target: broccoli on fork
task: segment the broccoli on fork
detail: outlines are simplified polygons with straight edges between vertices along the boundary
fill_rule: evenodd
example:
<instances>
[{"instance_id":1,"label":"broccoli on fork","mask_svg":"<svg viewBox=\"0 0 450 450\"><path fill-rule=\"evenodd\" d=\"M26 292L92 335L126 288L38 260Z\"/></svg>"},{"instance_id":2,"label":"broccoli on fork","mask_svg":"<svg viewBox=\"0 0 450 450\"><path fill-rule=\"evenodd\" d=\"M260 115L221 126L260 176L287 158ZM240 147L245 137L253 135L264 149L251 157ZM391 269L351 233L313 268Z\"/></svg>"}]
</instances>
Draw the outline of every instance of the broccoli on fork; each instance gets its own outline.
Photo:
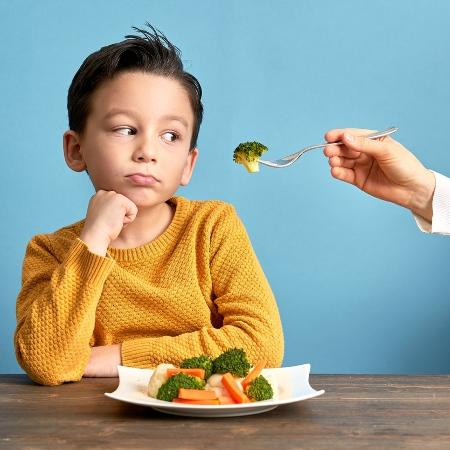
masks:
<instances>
[{"instance_id":1,"label":"broccoli on fork","mask_svg":"<svg viewBox=\"0 0 450 450\"><path fill-rule=\"evenodd\" d=\"M252 173L259 172L259 167L258 160L264 152L268 150L266 146L258 142L252 141L254 142L248 142L240 143L238 147L234 150L233 159L234 162L244 165L248 171L248 172Z\"/></svg>"}]
</instances>

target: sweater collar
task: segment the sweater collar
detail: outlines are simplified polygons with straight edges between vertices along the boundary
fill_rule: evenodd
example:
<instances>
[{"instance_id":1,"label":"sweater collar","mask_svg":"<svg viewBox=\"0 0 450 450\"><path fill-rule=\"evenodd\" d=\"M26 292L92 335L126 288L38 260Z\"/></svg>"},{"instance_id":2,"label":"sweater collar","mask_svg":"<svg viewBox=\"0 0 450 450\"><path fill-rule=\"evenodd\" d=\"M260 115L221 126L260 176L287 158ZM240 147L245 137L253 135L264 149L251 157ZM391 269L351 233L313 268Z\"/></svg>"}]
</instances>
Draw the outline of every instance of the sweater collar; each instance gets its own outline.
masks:
<instances>
[{"instance_id":1,"label":"sweater collar","mask_svg":"<svg viewBox=\"0 0 450 450\"><path fill-rule=\"evenodd\" d=\"M184 226L190 207L190 202L182 196L174 196L168 200L168 203L175 206L175 212L171 222L167 229L158 237L154 240L141 246L135 248L123 249L109 247L107 253L111 257L117 261L133 261L140 260L162 254L172 244L177 242L177 237Z\"/></svg>"}]
</instances>

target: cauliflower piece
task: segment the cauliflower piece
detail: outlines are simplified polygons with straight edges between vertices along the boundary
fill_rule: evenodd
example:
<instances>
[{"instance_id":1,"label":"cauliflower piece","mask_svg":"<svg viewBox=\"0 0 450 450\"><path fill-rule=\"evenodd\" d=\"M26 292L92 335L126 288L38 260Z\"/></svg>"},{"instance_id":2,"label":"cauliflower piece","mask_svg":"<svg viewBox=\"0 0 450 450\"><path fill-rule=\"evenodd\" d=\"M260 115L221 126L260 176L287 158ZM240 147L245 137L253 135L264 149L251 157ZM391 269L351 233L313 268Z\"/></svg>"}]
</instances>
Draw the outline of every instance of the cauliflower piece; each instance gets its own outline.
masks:
<instances>
[{"instance_id":1,"label":"cauliflower piece","mask_svg":"<svg viewBox=\"0 0 450 450\"><path fill-rule=\"evenodd\" d=\"M223 386L222 382L221 382L223 374L212 374L207 380L207 387L218 387L222 388Z\"/></svg>"},{"instance_id":2,"label":"cauliflower piece","mask_svg":"<svg viewBox=\"0 0 450 450\"><path fill-rule=\"evenodd\" d=\"M215 388L224 388L222 381L223 374L212 374L208 379L205 387L210 389ZM236 381L238 386L243 393L243 389L242 384L243 378L234 377L235 381ZM224 391L228 392L226 389Z\"/></svg>"},{"instance_id":3,"label":"cauliflower piece","mask_svg":"<svg viewBox=\"0 0 450 450\"><path fill-rule=\"evenodd\" d=\"M167 369L171 368L175 368L175 366L171 364L159 364L154 370L149 382L148 387L148 395L156 399L158 391L162 384L163 384L168 380L167 373Z\"/></svg>"},{"instance_id":4,"label":"cauliflower piece","mask_svg":"<svg viewBox=\"0 0 450 450\"><path fill-rule=\"evenodd\" d=\"M239 388L243 393L244 391L244 390L242 386L242 380L243 382L244 378L239 378L235 377L235 380Z\"/></svg>"},{"instance_id":5,"label":"cauliflower piece","mask_svg":"<svg viewBox=\"0 0 450 450\"><path fill-rule=\"evenodd\" d=\"M205 389L215 392L217 398L224 397L229 397L231 398L228 392L225 388L221 387L208 387Z\"/></svg>"}]
</instances>

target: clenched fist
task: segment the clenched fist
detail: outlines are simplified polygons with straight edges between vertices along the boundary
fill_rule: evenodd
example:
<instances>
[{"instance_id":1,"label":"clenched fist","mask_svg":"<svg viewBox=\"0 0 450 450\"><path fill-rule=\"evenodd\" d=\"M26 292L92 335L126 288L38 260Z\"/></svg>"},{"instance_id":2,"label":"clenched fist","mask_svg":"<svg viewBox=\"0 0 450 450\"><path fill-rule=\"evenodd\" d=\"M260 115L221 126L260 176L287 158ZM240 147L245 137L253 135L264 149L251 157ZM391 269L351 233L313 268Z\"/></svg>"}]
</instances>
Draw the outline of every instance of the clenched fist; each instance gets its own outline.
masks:
<instances>
[{"instance_id":1,"label":"clenched fist","mask_svg":"<svg viewBox=\"0 0 450 450\"><path fill-rule=\"evenodd\" d=\"M138 210L137 206L130 200L126 197L113 191L109 191L99 190L91 199L88 206L87 214L85 224L81 233L80 238L88 247L91 252L101 256L105 256L108 247L113 240L117 238L124 226L134 221L136 217Z\"/></svg>"}]
</instances>

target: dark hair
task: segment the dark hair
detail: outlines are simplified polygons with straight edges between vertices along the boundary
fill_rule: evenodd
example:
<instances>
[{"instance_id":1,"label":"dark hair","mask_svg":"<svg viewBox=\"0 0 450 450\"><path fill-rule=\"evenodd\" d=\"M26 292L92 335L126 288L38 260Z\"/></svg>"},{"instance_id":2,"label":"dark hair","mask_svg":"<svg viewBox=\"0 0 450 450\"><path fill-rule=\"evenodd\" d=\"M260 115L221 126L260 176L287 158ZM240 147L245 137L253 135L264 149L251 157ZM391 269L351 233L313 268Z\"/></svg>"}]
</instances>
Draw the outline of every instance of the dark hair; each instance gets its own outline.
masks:
<instances>
[{"instance_id":1,"label":"dark hair","mask_svg":"<svg viewBox=\"0 0 450 450\"><path fill-rule=\"evenodd\" d=\"M132 27L136 31L143 36L127 35L124 41L106 46L88 56L84 61L76 73L69 88L67 103L69 123L69 129L83 133L90 110L90 100L92 95L102 82L111 79L119 73L129 71L142 71L171 78L180 82L187 92L194 115L194 126L190 146L192 150L197 144L198 135L203 115L203 106L201 101L202 91L199 81L192 75L183 70L180 50L169 41L162 33L147 22L150 31Z\"/></svg>"}]
</instances>

